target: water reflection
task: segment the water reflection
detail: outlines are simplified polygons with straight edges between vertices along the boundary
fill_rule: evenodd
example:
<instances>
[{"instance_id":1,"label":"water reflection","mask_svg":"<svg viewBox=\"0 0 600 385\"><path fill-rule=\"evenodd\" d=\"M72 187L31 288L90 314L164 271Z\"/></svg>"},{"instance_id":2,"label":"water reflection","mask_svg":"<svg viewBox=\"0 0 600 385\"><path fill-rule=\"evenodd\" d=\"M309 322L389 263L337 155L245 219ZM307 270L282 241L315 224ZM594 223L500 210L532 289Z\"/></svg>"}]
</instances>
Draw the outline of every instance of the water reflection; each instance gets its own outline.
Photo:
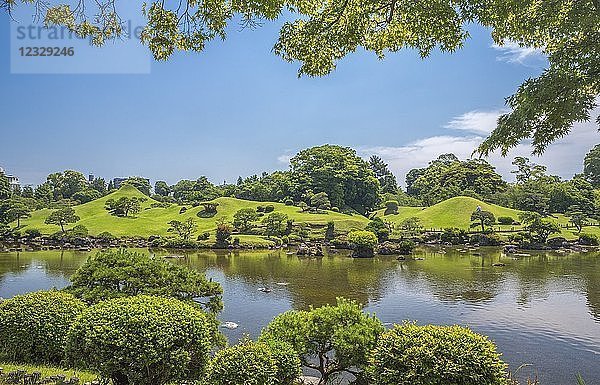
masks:
<instances>
[{"instance_id":1,"label":"water reflection","mask_svg":"<svg viewBox=\"0 0 600 385\"><path fill-rule=\"evenodd\" d=\"M531 363L545 385L574 383L574 375L579 372L591 383L600 383L600 282L600 255L596 253L562 255L551 253L540 253L514 258L505 255L497 248L473 250L445 248L422 248L415 256L423 260L398 261L392 257L380 257L372 259L353 259L340 255L330 255L323 258L299 258L284 251L262 252L226 252L204 251L188 253L185 259L172 260L203 271L223 285L225 308L220 318L240 324L240 329L226 332L232 341L246 334L256 336L272 317L291 308L299 309L335 302L335 297L344 296L365 304L368 311L375 312L385 322L393 323L408 319L423 323L468 325L477 331L490 336L499 346L506 360L515 368L523 363ZM87 253L48 251L42 252L0 254L0 296L7 297L23 292L67 285L69 276L85 261ZM273 292L267 293L259 291L260 287L269 287Z\"/></svg>"}]
</instances>

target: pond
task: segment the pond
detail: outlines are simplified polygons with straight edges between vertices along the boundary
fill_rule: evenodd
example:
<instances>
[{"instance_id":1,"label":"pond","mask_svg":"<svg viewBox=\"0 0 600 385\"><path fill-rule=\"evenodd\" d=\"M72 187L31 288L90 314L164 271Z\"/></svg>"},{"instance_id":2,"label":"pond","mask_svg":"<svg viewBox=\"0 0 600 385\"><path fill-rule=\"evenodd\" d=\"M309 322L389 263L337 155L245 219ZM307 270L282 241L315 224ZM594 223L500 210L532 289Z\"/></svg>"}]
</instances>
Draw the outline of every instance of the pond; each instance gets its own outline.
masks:
<instances>
[{"instance_id":1,"label":"pond","mask_svg":"<svg viewBox=\"0 0 600 385\"><path fill-rule=\"evenodd\" d=\"M222 329L232 343L245 334L255 337L274 316L289 309L302 309L334 302L336 297L341 296L357 300L387 324L411 320L421 323L466 325L494 340L513 371L524 363L518 377L537 376L543 385L576 384L575 375L580 372L589 384L600 384L600 253L575 253L571 254L541 253L511 257L494 248L473 251L453 248L420 248L414 254L419 260L398 261L393 257L379 257L372 259L353 259L341 254L330 255L320 259L301 258L282 251L260 251L227 252L203 251L187 253L186 258L171 260L203 271L223 285L225 309L219 318L239 324L236 330ZM69 285L69 276L86 260L88 253L72 251L43 251L39 252L0 253L0 296L6 298L25 292ZM259 291L264 287L271 288L271 292ZM500 262L506 266L492 266Z\"/></svg>"}]
</instances>

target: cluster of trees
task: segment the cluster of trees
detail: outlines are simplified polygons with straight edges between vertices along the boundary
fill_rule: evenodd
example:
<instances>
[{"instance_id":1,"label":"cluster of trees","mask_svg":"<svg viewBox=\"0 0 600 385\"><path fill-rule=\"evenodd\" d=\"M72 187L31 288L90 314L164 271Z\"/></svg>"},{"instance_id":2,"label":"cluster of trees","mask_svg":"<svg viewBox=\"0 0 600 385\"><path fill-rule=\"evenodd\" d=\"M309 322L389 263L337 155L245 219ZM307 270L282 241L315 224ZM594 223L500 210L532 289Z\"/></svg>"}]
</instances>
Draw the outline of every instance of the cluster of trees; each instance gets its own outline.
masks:
<instances>
[{"instance_id":1,"label":"cluster of trees","mask_svg":"<svg viewBox=\"0 0 600 385\"><path fill-rule=\"evenodd\" d=\"M238 178L237 184L225 184L216 186L203 177L195 181L183 180L172 186L168 186L163 180L155 183L155 191L159 199L166 200L170 199L182 203L200 202L214 199L220 196L227 196L256 201L273 201L299 205L309 209L322 210L335 208L339 210L355 212L365 214L377 208L380 200L381 191L393 193L397 191L396 180L381 159L374 157L369 163L359 157L354 149L333 145L324 145L300 151L291 161L290 171L277 171L270 174L264 173L260 176L254 175L244 179Z\"/></svg>"},{"instance_id":2,"label":"cluster of trees","mask_svg":"<svg viewBox=\"0 0 600 385\"><path fill-rule=\"evenodd\" d=\"M132 185L145 194L167 204L174 202L181 204L201 205L218 197L227 196L256 201L275 201L298 206L304 211L316 212L330 210L368 215L377 209L385 208L387 214L396 213L399 206L429 206L458 195L465 195L519 210L536 212L544 216L553 213L562 213L573 217L576 226L591 218L598 218L600 209L600 144L585 156L583 172L566 181L548 174L546 167L532 162L522 156L513 160L516 182L506 183L489 163L481 159L460 160L454 154L444 154L429 163L427 167L410 170L406 176L406 192L399 187L394 176L380 157L373 156L366 162L351 148L332 145L324 145L303 150L291 159L289 170L238 179L236 184L215 185L203 176L194 181L183 180L170 187L165 181L156 181L153 192L147 178L131 177L124 183ZM48 175L46 181L34 189L28 186L15 191L11 189L5 176L0 173L0 225L5 232L8 223L15 221L19 227L21 219L28 217L31 211L45 207L62 208L96 199L113 191L112 182L108 184L100 177L90 182L79 172L68 170ZM127 216L140 212L142 199L119 198L107 201L106 208L115 215ZM217 211L206 205L205 216L213 216Z\"/></svg>"},{"instance_id":3,"label":"cluster of trees","mask_svg":"<svg viewBox=\"0 0 600 385\"><path fill-rule=\"evenodd\" d=\"M225 348L225 339L218 329L216 314L222 309L220 284L207 280L203 274L185 266L172 264L162 259L125 251L107 251L90 258L73 276L72 285L61 291L44 291L20 295L0 303L0 352L12 362L31 364L60 364L95 371L116 385L155 385L189 383L203 380L213 385L242 384L291 385L297 382L303 367L320 374L320 384L334 383L345 376L353 376L359 383L377 385L408 383L418 385L445 383L504 385L508 383L508 375L494 344L485 337L461 327L418 326L411 323L400 324L387 331L379 319L364 312L358 303L340 298L335 305L286 312L276 317L265 327L256 341L243 339L235 345Z\"/></svg>"},{"instance_id":4,"label":"cluster of trees","mask_svg":"<svg viewBox=\"0 0 600 385\"><path fill-rule=\"evenodd\" d=\"M549 175L545 166L533 163L528 158L516 157L513 162L516 182L506 183L488 162L480 159L462 161L452 154L445 154L433 161L425 168L411 170L406 176L407 195L414 199L413 203L427 206L432 205L454 196L465 195L518 210L536 212L542 215L548 215L552 213L582 213L587 217L598 217L600 213L600 194L597 189L600 185L597 179L597 173L600 168L600 146L596 146L585 158L584 173L575 175L571 180L563 180L557 176ZM386 211L393 213L398 202L394 200L386 202ZM400 196L399 200L405 199Z\"/></svg>"}]
</instances>

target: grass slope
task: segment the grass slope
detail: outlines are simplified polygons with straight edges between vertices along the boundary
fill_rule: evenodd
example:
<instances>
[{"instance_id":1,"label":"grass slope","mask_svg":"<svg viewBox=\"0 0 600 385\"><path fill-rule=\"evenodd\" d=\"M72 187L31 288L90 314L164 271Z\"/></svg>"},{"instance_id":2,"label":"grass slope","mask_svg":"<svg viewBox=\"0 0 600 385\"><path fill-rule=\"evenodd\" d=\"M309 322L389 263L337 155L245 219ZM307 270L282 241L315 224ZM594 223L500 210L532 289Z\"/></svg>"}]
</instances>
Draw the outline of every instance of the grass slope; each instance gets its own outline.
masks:
<instances>
[{"instance_id":1,"label":"grass slope","mask_svg":"<svg viewBox=\"0 0 600 385\"><path fill-rule=\"evenodd\" d=\"M217 219L224 217L229 221L233 221L233 216L240 208L251 208L255 209L259 206L273 205L276 211L287 215L297 223L324 224L333 220L338 231L347 231L364 228L368 222L367 218L357 215L348 215L329 211L317 214L302 212L298 207L285 205L281 203L249 201L226 197L213 200L219 204L217 214L211 218L201 218L196 215L204 208L187 206L188 211L179 215L182 206L174 204L167 208L151 208L152 204L157 202L149 198L142 204L142 211L134 217L123 218L111 215L104 207L108 199L117 199L123 196L132 197L146 197L132 186L125 185L119 190L97 200L74 207L77 214L81 219L77 224L85 225L93 236L106 231L116 236L133 236L168 235L168 222L175 220L183 221L188 218L194 218L198 224L197 234L208 232L214 233ZM492 212L496 218L506 216L518 220L519 211L488 203L469 197L454 197L430 207L400 207L398 214L384 216L384 210L377 211L377 215L399 225L405 218L418 217L425 229L440 229L450 227L469 229L471 213L479 206L484 210ZM53 210L47 209L32 212L31 218L21 221L23 229L34 228L45 234L50 234L60 230L59 226L44 224L45 220ZM239 240L244 244L265 244L265 237L241 235ZM572 239L578 236L571 230L562 229L562 236ZM586 227L583 232L600 235L600 227ZM561 224L568 224L568 218L557 213L554 220ZM496 226L494 228L510 229L514 226Z\"/></svg>"},{"instance_id":2,"label":"grass slope","mask_svg":"<svg viewBox=\"0 0 600 385\"><path fill-rule=\"evenodd\" d=\"M388 221L399 224L404 220L411 217L416 217L420 219L421 225L428 229L434 228L437 229L451 227L469 229L471 223L470 218L472 213L479 206L482 210L492 212L496 218L503 216L512 218L518 220L519 211L492 204L489 204L474 198L461 196L448 199L435 205L426 208L420 207L399 207L398 214L386 215L383 217ZM380 210L377 215L383 216L384 210Z\"/></svg>"},{"instance_id":3,"label":"grass slope","mask_svg":"<svg viewBox=\"0 0 600 385\"><path fill-rule=\"evenodd\" d=\"M123 218L111 215L104 207L108 199L117 199L123 196L132 197L146 197L132 186L125 185L119 190L97 200L73 207L81 219L77 223L87 227L92 236L107 231L116 236L134 236L167 235L168 223L173 220L178 220L182 221L188 218L194 218L198 224L198 234L215 230L217 219L223 217L232 222L234 213L242 208L257 208L258 206L273 205L276 211L286 214L296 222L304 222L316 224L325 224L329 221L335 221L337 229L346 231L357 228L362 228L369 222L366 218L359 216L354 216L333 212L327 212L318 214L304 213L297 207L271 202L261 202L249 201L226 197L222 197L215 200L219 205L217 214L211 218L202 218L197 216L198 212L202 211L203 207L196 207L186 206L188 210L180 215L181 206L174 204L167 208L151 208L152 203L158 203L150 198L142 204L142 211L134 217ZM21 221L24 229L33 228L40 230L43 234L50 234L60 230L59 226L44 224L45 220L53 210L47 209L32 212L31 218Z\"/></svg>"}]
</instances>

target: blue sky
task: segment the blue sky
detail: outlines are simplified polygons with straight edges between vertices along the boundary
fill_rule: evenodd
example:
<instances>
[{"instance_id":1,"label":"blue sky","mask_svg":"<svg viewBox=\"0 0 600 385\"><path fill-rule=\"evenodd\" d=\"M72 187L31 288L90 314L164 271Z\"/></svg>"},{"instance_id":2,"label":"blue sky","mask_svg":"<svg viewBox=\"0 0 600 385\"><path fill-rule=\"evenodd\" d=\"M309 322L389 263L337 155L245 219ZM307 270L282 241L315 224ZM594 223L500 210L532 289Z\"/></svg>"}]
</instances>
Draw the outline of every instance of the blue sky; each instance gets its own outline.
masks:
<instances>
[{"instance_id":1,"label":"blue sky","mask_svg":"<svg viewBox=\"0 0 600 385\"><path fill-rule=\"evenodd\" d=\"M256 30L232 29L226 41L214 41L201 53L178 53L167 63L152 62L150 74L116 75L33 75L11 74L10 56L16 53L10 43L8 18L2 14L0 22L1 139L0 165L21 178L23 184L38 184L51 172L72 169L105 177L140 175L173 183L182 178L193 179L206 174L213 182L234 181L239 176L286 168L289 157L302 148L328 143L355 147L363 157L375 153L385 158L401 182L409 168L422 166L440 153L453 152L465 158L492 127L496 116L502 111L504 98L510 95L524 79L540 74L545 61L534 52L510 47L502 50L493 47L488 31L474 26L464 49L454 54L435 53L423 61L412 51L391 54L382 62L370 53L358 52L344 59L333 74L323 78L297 78L298 63L286 63L272 53L271 48L277 37L278 24L267 24ZM598 140L593 124L583 124L569 137L553 147L552 154L537 161L549 164L551 171L564 177L580 172L583 155ZM494 156L490 161L509 178L510 160ZM524 144L511 155L528 154L529 149Z\"/></svg>"}]
</instances>

